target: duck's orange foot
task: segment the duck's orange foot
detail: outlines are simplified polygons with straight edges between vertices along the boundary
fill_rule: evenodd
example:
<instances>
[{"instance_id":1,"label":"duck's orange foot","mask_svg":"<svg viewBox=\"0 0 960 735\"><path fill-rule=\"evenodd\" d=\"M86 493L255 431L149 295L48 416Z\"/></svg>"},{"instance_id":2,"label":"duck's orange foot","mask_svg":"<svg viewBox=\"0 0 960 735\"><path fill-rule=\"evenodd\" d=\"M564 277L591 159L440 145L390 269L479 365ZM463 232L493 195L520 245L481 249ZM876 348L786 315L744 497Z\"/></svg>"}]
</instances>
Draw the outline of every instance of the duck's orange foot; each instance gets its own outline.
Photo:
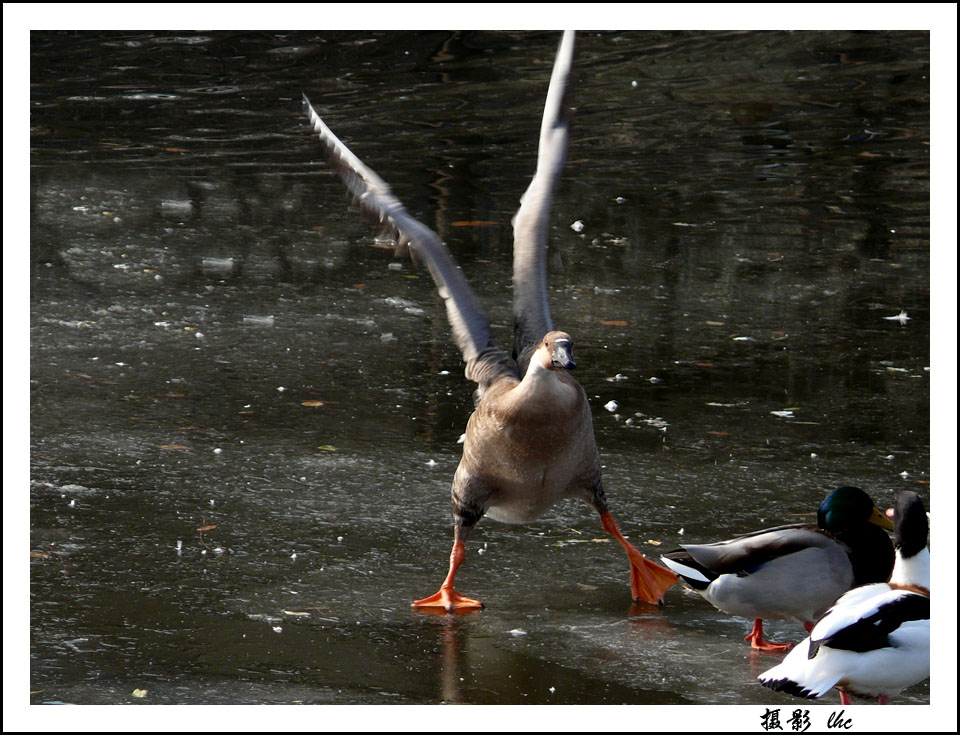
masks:
<instances>
[{"instance_id":1,"label":"duck's orange foot","mask_svg":"<svg viewBox=\"0 0 960 735\"><path fill-rule=\"evenodd\" d=\"M462 613L482 610L485 606L479 601L462 595L451 587L442 587L438 592L428 597L410 603L413 608L428 611L437 611L444 610L450 613Z\"/></svg>"},{"instance_id":2,"label":"duck's orange foot","mask_svg":"<svg viewBox=\"0 0 960 735\"><path fill-rule=\"evenodd\" d=\"M775 643L763 640L762 619L755 619L753 627L751 631L743 640L751 642L751 648L759 651L775 653L788 651L794 647L793 642L783 643Z\"/></svg>"},{"instance_id":3,"label":"duck's orange foot","mask_svg":"<svg viewBox=\"0 0 960 735\"><path fill-rule=\"evenodd\" d=\"M630 568L631 592L634 600L653 604L662 605L666 591L679 581L679 577L671 571L649 560L633 547L628 553Z\"/></svg>"}]
</instances>

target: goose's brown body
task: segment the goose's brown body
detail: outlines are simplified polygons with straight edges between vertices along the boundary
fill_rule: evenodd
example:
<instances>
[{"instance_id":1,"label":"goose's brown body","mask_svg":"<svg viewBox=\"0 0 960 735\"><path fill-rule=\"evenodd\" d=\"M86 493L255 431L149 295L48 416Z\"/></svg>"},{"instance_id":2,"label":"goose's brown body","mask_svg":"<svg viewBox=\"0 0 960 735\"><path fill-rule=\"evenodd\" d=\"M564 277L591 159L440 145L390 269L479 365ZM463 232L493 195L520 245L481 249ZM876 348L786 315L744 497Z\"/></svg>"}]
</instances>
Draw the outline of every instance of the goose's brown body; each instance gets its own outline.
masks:
<instances>
[{"instance_id":1,"label":"goose's brown body","mask_svg":"<svg viewBox=\"0 0 960 735\"><path fill-rule=\"evenodd\" d=\"M413 603L414 607L461 611L481 608L482 604L455 591L452 583L464 556L464 544L472 528L484 515L513 524L531 521L564 497L581 497L599 513L603 527L622 545L630 560L632 597L658 604L677 576L647 559L622 537L606 505L590 410L585 391L567 371L575 367L572 337L553 328L546 296L546 247L552 193L565 161L569 113L564 104L573 50L573 33L567 32L563 37L551 78L541 131L537 169L514 219L514 306L515 338L512 356L493 345L487 315L438 236L408 214L386 185L336 138L304 97L306 110L328 156L363 209L394 234L401 249L406 248L427 265L445 302L454 337L466 363L466 376L478 384L478 403L468 422L462 458L451 486L456 533L447 577L437 594Z\"/></svg>"}]
</instances>

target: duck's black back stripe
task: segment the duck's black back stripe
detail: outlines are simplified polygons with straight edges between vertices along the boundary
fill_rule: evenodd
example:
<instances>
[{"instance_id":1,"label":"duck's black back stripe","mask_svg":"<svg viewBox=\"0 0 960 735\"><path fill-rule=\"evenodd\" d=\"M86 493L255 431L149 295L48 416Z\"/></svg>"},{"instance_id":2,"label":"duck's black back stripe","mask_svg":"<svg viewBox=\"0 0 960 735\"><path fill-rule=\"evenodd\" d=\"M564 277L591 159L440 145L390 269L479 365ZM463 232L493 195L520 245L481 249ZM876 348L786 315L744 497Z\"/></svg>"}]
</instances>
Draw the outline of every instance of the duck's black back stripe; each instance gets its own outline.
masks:
<instances>
[{"instance_id":1,"label":"duck's black back stripe","mask_svg":"<svg viewBox=\"0 0 960 735\"><path fill-rule=\"evenodd\" d=\"M808 655L810 659L815 657L821 646L856 652L865 652L890 646L889 635L907 621L930 619L930 598L920 594L908 594L881 606L872 614L857 621L827 638L817 641L811 640Z\"/></svg>"}]
</instances>

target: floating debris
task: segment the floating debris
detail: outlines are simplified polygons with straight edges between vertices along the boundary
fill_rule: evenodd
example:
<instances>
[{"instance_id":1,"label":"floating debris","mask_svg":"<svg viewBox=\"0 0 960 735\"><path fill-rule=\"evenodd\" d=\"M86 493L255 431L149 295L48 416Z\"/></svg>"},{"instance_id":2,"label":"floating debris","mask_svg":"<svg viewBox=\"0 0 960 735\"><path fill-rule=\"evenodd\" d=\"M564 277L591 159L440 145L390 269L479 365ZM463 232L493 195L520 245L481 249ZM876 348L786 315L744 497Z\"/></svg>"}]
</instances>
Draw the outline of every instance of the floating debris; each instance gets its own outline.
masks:
<instances>
[{"instance_id":1,"label":"floating debris","mask_svg":"<svg viewBox=\"0 0 960 735\"><path fill-rule=\"evenodd\" d=\"M207 257L202 258L202 270L209 273L228 273L233 271L234 267L234 259L230 257L225 258Z\"/></svg>"},{"instance_id":2,"label":"floating debris","mask_svg":"<svg viewBox=\"0 0 960 735\"><path fill-rule=\"evenodd\" d=\"M617 372L616 376L604 378L608 382L620 382L628 380L629 377Z\"/></svg>"},{"instance_id":3,"label":"floating debris","mask_svg":"<svg viewBox=\"0 0 960 735\"><path fill-rule=\"evenodd\" d=\"M413 302L399 297L389 297L383 300L388 305L398 308L402 308L406 312L415 315L420 315L424 314L424 309L416 306Z\"/></svg>"},{"instance_id":4,"label":"floating debris","mask_svg":"<svg viewBox=\"0 0 960 735\"><path fill-rule=\"evenodd\" d=\"M275 322L275 319L273 315L262 316L252 315L243 315L243 324L252 326L273 327Z\"/></svg>"},{"instance_id":5,"label":"floating debris","mask_svg":"<svg viewBox=\"0 0 960 735\"><path fill-rule=\"evenodd\" d=\"M519 628L508 631L508 634L515 637L518 637L527 635L527 632Z\"/></svg>"},{"instance_id":6,"label":"floating debris","mask_svg":"<svg viewBox=\"0 0 960 735\"><path fill-rule=\"evenodd\" d=\"M573 231L579 233L583 231L585 227L584 223L580 220L578 220L573 223L570 226Z\"/></svg>"},{"instance_id":7,"label":"floating debris","mask_svg":"<svg viewBox=\"0 0 960 735\"><path fill-rule=\"evenodd\" d=\"M771 414L779 417L788 418L793 418L795 414L792 410L776 410L770 412Z\"/></svg>"},{"instance_id":8,"label":"floating debris","mask_svg":"<svg viewBox=\"0 0 960 735\"><path fill-rule=\"evenodd\" d=\"M161 210L166 212L185 213L190 212L193 208L193 203L189 200L183 200L167 199L161 201Z\"/></svg>"},{"instance_id":9,"label":"floating debris","mask_svg":"<svg viewBox=\"0 0 960 735\"><path fill-rule=\"evenodd\" d=\"M607 403L604 406L605 409L612 413L616 411L619 407L618 403L612 400Z\"/></svg>"},{"instance_id":10,"label":"floating debris","mask_svg":"<svg viewBox=\"0 0 960 735\"><path fill-rule=\"evenodd\" d=\"M897 315L891 316L883 317L884 320L895 321L899 322L903 327L911 319L903 309Z\"/></svg>"}]
</instances>

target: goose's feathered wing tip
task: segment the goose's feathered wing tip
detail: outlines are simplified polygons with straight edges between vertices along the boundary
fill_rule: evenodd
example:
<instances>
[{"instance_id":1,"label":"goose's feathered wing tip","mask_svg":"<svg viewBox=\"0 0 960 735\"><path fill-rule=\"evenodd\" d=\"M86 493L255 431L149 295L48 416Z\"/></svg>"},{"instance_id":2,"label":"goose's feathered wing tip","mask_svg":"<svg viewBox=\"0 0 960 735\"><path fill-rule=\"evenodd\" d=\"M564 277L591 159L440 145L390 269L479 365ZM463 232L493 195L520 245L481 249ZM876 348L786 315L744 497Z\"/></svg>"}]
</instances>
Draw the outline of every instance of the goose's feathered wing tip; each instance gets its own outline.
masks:
<instances>
[{"instance_id":1,"label":"goose's feathered wing tip","mask_svg":"<svg viewBox=\"0 0 960 735\"><path fill-rule=\"evenodd\" d=\"M574 31L566 31L563 35L554 64L546 99L540 135L536 173L521 200L521 205L513 220L514 236L514 312L515 332L514 357L519 357L524 349L537 342L553 328L547 297L546 274L546 251L552 195L564 165L566 156L570 113L567 100L574 45Z\"/></svg>"},{"instance_id":2,"label":"goose's feathered wing tip","mask_svg":"<svg viewBox=\"0 0 960 735\"><path fill-rule=\"evenodd\" d=\"M493 346L489 320L483 307L438 235L409 214L384 181L347 148L322 120L304 93L303 107L323 147L328 161L338 172L347 188L363 211L394 237L400 252L407 247L416 259L425 263L444 301L455 340L467 365L467 377L485 386L504 373L517 374L516 367L502 351Z\"/></svg>"}]
</instances>

